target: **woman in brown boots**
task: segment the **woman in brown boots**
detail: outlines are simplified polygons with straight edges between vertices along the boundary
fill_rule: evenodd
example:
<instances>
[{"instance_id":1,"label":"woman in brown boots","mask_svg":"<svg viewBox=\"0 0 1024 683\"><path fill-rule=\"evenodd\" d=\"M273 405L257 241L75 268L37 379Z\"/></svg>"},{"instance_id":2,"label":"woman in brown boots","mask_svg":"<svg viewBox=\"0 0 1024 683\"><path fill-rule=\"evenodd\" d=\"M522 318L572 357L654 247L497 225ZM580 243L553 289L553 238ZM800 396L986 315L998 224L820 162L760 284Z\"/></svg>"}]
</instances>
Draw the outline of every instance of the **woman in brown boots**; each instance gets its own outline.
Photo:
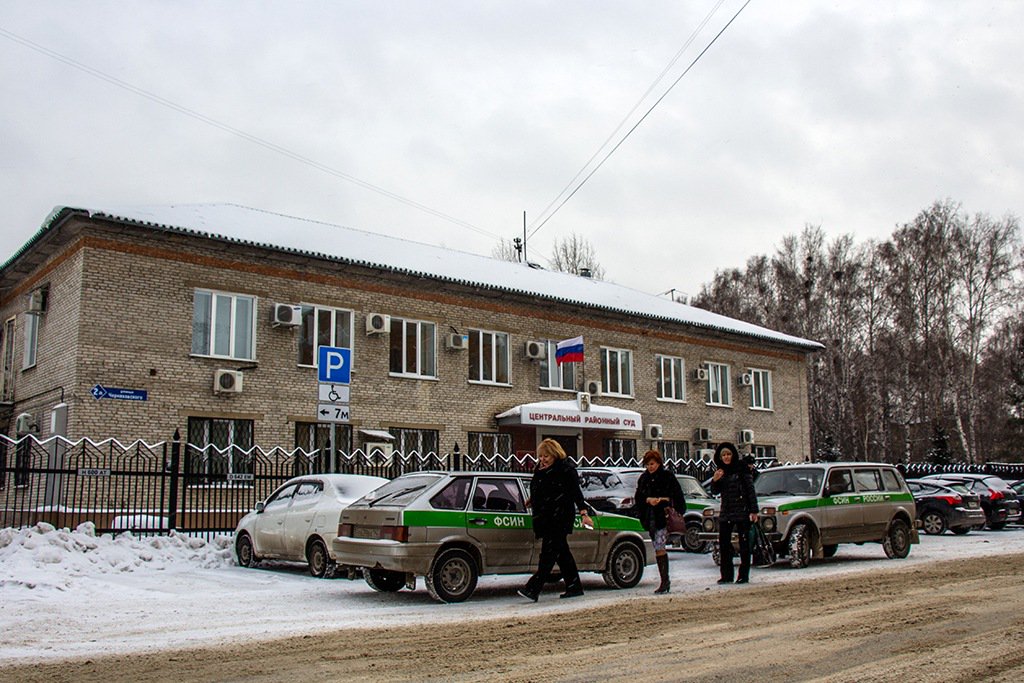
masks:
<instances>
[{"instance_id":1,"label":"woman in brown boots","mask_svg":"<svg viewBox=\"0 0 1024 683\"><path fill-rule=\"evenodd\" d=\"M671 507L681 514L685 513L686 507L684 495L679 482L673 474L663 467L663 457L658 450L649 450L644 454L643 464L647 471L638 478L635 503L641 524L649 532L655 551L655 555L661 582L655 594L664 594L670 592L669 562L666 548L667 534L667 525L666 510Z\"/></svg>"}]
</instances>

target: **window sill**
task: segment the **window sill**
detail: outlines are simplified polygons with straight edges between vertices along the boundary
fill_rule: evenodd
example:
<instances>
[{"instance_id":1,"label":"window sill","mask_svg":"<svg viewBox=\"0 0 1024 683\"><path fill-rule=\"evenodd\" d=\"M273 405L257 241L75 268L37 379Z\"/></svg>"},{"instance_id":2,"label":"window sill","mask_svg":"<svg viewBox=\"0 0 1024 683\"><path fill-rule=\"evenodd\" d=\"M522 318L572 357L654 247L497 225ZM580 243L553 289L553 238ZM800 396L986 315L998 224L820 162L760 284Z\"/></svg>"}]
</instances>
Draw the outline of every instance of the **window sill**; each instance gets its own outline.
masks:
<instances>
[{"instance_id":1,"label":"window sill","mask_svg":"<svg viewBox=\"0 0 1024 683\"><path fill-rule=\"evenodd\" d=\"M578 392L576 389L570 389L558 387L538 387L540 391L544 392L563 393L570 393L574 395Z\"/></svg>"},{"instance_id":2,"label":"window sill","mask_svg":"<svg viewBox=\"0 0 1024 683\"><path fill-rule=\"evenodd\" d=\"M749 409L753 411L764 412L770 413L775 411L773 408L758 407L752 406Z\"/></svg>"},{"instance_id":3,"label":"window sill","mask_svg":"<svg viewBox=\"0 0 1024 683\"><path fill-rule=\"evenodd\" d=\"M730 404L726 404L714 403L706 402L706 406L710 407L723 408L730 408L734 407Z\"/></svg>"},{"instance_id":4,"label":"window sill","mask_svg":"<svg viewBox=\"0 0 1024 683\"><path fill-rule=\"evenodd\" d=\"M510 388L513 386L509 383L491 382L479 380L467 380L467 383L471 385L484 386L499 387Z\"/></svg>"},{"instance_id":5,"label":"window sill","mask_svg":"<svg viewBox=\"0 0 1024 683\"><path fill-rule=\"evenodd\" d=\"M200 354L190 353L189 355L191 358L208 359L220 361L230 361L250 363L257 363L256 359L252 358L245 358L225 356L217 356Z\"/></svg>"},{"instance_id":6,"label":"window sill","mask_svg":"<svg viewBox=\"0 0 1024 683\"><path fill-rule=\"evenodd\" d=\"M389 372L389 377L400 379L422 380L427 381L440 381L438 377L434 376L430 376L410 374L405 374Z\"/></svg>"},{"instance_id":7,"label":"window sill","mask_svg":"<svg viewBox=\"0 0 1024 683\"><path fill-rule=\"evenodd\" d=\"M623 399L635 400L635 396L631 395L619 394L613 393L603 392L600 394L600 398L604 398L606 397L610 398Z\"/></svg>"},{"instance_id":8,"label":"window sill","mask_svg":"<svg viewBox=\"0 0 1024 683\"><path fill-rule=\"evenodd\" d=\"M684 405L687 403L686 399L661 398L656 398L656 401L664 403L671 403Z\"/></svg>"}]
</instances>

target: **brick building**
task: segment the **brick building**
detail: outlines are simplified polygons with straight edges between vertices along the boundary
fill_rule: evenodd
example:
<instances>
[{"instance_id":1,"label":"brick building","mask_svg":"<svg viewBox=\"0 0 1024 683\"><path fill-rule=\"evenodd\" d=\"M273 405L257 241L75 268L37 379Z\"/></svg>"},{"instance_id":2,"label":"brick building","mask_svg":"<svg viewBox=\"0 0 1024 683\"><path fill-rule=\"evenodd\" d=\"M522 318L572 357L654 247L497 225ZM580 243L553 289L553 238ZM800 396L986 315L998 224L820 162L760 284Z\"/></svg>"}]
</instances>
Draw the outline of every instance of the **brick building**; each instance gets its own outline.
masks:
<instances>
[{"instance_id":1,"label":"brick building","mask_svg":"<svg viewBox=\"0 0 1024 683\"><path fill-rule=\"evenodd\" d=\"M655 445L671 456L690 456L721 441L745 442L757 453L790 461L810 457L806 357L822 345L613 284L228 204L99 210L59 207L0 269L1 350L0 425L9 434L33 428L46 437L54 405L67 404L68 438L167 440L178 429L193 445L323 447L333 426L337 448L346 451L384 442L403 452L509 453L531 451L539 440L551 435L578 457L633 456ZM348 422L319 421L318 346L351 349L351 376ZM585 362L558 366L553 360L557 341L583 336Z\"/></svg>"}]
</instances>

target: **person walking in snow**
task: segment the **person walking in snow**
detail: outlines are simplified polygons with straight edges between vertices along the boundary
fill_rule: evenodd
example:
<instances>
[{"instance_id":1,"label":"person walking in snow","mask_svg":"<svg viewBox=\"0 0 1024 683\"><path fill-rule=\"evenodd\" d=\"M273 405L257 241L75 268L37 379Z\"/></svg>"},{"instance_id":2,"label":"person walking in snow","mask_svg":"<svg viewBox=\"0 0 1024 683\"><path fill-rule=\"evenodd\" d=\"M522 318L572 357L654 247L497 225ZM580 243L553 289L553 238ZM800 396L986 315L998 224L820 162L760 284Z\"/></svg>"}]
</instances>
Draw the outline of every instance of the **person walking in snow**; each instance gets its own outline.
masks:
<instances>
[{"instance_id":1,"label":"person walking in snow","mask_svg":"<svg viewBox=\"0 0 1024 683\"><path fill-rule=\"evenodd\" d=\"M758 505L750 468L738 455L736 448L732 443L725 442L718 445L714 457L716 468L710 485L711 491L720 495L721 503L719 516L720 584L733 583L733 557L732 532L736 531L739 538L740 564L736 583L748 583L751 560L750 537L751 524L758 520Z\"/></svg>"},{"instance_id":2,"label":"person walking in snow","mask_svg":"<svg viewBox=\"0 0 1024 683\"><path fill-rule=\"evenodd\" d=\"M638 479L634 499L640 522L650 535L653 545L661 582L655 593L662 594L670 592L669 560L666 548L667 538L667 508L673 508L682 515L685 511L686 505L682 488L674 475L663 467L663 457L658 450L648 450L643 456L643 464L646 470Z\"/></svg>"},{"instance_id":3,"label":"person walking in snow","mask_svg":"<svg viewBox=\"0 0 1024 683\"><path fill-rule=\"evenodd\" d=\"M577 566L568 544L568 537L572 532L578 510L585 527L593 528L590 514L592 510L583 497L576 469L567 461L567 455L559 443L552 439L544 439L537 448L538 462L530 483L530 503L532 507L534 533L541 541L541 550L537 569L525 586L518 591L519 595L536 602L556 562L565 585L565 591L559 598L570 598L584 595Z\"/></svg>"}]
</instances>

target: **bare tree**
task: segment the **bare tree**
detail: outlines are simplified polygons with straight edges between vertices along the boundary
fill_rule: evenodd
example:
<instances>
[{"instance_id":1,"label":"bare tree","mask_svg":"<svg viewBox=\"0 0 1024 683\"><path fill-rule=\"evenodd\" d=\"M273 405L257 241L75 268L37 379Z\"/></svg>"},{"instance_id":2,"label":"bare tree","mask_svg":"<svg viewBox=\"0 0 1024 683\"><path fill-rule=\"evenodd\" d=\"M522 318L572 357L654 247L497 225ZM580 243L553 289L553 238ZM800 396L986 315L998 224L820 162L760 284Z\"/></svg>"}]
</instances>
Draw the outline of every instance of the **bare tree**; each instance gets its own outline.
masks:
<instances>
[{"instance_id":1,"label":"bare tree","mask_svg":"<svg viewBox=\"0 0 1024 683\"><path fill-rule=\"evenodd\" d=\"M517 262L521 260L521 254L520 250L516 245L515 240L501 238L491 251L491 256L496 259L504 261Z\"/></svg>"},{"instance_id":2,"label":"bare tree","mask_svg":"<svg viewBox=\"0 0 1024 683\"><path fill-rule=\"evenodd\" d=\"M550 261L554 270L579 275L584 271L588 270L592 279L603 280L605 276L605 270L598 262L594 248L584 237L572 233L569 237L555 240Z\"/></svg>"}]
</instances>

